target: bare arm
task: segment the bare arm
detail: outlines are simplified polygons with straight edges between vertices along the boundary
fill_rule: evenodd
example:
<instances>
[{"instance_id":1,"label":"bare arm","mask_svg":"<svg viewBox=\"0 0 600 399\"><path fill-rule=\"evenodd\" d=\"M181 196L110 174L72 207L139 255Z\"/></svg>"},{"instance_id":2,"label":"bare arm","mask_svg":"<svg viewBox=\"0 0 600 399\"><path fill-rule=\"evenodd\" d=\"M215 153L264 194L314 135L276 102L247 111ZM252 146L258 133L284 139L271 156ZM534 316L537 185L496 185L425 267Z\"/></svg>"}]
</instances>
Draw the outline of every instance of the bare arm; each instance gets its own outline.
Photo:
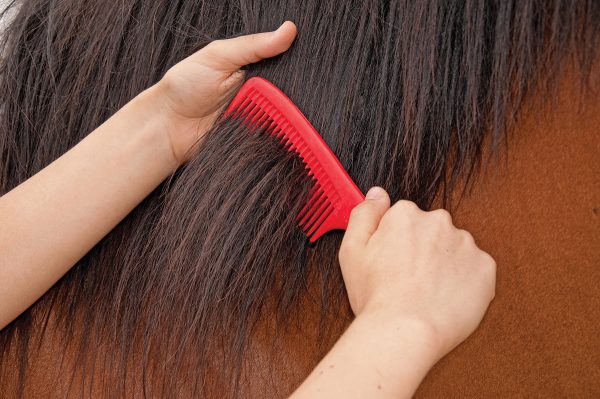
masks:
<instances>
[{"instance_id":1,"label":"bare arm","mask_svg":"<svg viewBox=\"0 0 600 399\"><path fill-rule=\"evenodd\" d=\"M288 49L297 34L294 24L286 23L276 33L266 33L214 42L172 68L160 83L142 93L72 149L33 177L0 198L0 329L8 324L42 295L171 173L190 156L195 144L212 125L232 90L236 88L242 77L239 67L282 53Z\"/></svg>"},{"instance_id":2,"label":"bare arm","mask_svg":"<svg viewBox=\"0 0 600 399\"><path fill-rule=\"evenodd\" d=\"M155 87L136 98L76 146L30 179L0 198L0 327L5 326L41 296L164 179L178 166L171 152L158 109L148 118L147 110L157 107L158 103L153 97L157 95Z\"/></svg>"},{"instance_id":3,"label":"bare arm","mask_svg":"<svg viewBox=\"0 0 600 399\"><path fill-rule=\"evenodd\" d=\"M357 317L331 350L292 397L296 398L410 398L424 377L440 358L429 327L417 320L406 320L392 317L384 312L367 314Z\"/></svg>"}]
</instances>

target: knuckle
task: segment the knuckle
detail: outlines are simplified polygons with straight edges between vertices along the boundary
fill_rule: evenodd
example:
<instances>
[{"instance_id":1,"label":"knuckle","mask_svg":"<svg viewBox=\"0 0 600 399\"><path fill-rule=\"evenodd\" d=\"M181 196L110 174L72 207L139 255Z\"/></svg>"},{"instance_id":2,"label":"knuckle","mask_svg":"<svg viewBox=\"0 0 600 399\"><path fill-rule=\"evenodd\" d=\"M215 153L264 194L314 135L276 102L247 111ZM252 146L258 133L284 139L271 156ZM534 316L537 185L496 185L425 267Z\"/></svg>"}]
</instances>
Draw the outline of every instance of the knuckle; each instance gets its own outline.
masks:
<instances>
[{"instance_id":1,"label":"knuckle","mask_svg":"<svg viewBox=\"0 0 600 399\"><path fill-rule=\"evenodd\" d=\"M479 251L482 261L483 264L492 268L496 268L496 262L492 256L483 250L480 249Z\"/></svg>"},{"instance_id":2,"label":"knuckle","mask_svg":"<svg viewBox=\"0 0 600 399\"><path fill-rule=\"evenodd\" d=\"M213 58L218 56L224 40L220 39L216 39L209 43L200 50L199 54L203 54L206 57Z\"/></svg>"},{"instance_id":3,"label":"knuckle","mask_svg":"<svg viewBox=\"0 0 600 399\"><path fill-rule=\"evenodd\" d=\"M414 202L406 200L400 200L391 207L388 212L385 213L382 219L382 225L390 227L393 226L406 226L412 224L420 210Z\"/></svg>"},{"instance_id":4,"label":"knuckle","mask_svg":"<svg viewBox=\"0 0 600 399\"><path fill-rule=\"evenodd\" d=\"M209 44L205 46L205 49L210 52L217 50L223 43L223 41L222 39L218 39L210 42Z\"/></svg>"},{"instance_id":5,"label":"knuckle","mask_svg":"<svg viewBox=\"0 0 600 399\"><path fill-rule=\"evenodd\" d=\"M159 83L160 83L161 87L168 93L169 92L173 89L176 72L173 67L167 71L163 76Z\"/></svg>"},{"instance_id":6,"label":"knuckle","mask_svg":"<svg viewBox=\"0 0 600 399\"><path fill-rule=\"evenodd\" d=\"M466 230L460 229L458 232L462 241L468 245L471 246L476 246L474 238L471 233Z\"/></svg>"},{"instance_id":7,"label":"knuckle","mask_svg":"<svg viewBox=\"0 0 600 399\"><path fill-rule=\"evenodd\" d=\"M443 209L436 209L438 210L431 211L430 214L433 217L439 222L446 224L452 224L452 218L450 214L447 210Z\"/></svg>"},{"instance_id":8,"label":"knuckle","mask_svg":"<svg viewBox=\"0 0 600 399\"><path fill-rule=\"evenodd\" d=\"M486 288L487 295L490 302L493 300L496 294L496 262L490 255L483 251L481 251L481 255L482 259L480 266L480 275L483 283Z\"/></svg>"},{"instance_id":9,"label":"knuckle","mask_svg":"<svg viewBox=\"0 0 600 399\"><path fill-rule=\"evenodd\" d=\"M483 258L483 263L487 266L493 270L496 270L496 266L497 267L495 259L488 253L484 251L481 251L481 255Z\"/></svg>"},{"instance_id":10,"label":"knuckle","mask_svg":"<svg viewBox=\"0 0 600 399\"><path fill-rule=\"evenodd\" d=\"M175 74L175 69L176 65L168 69L161 79L162 81L169 82L173 79L173 75Z\"/></svg>"},{"instance_id":11,"label":"knuckle","mask_svg":"<svg viewBox=\"0 0 600 399\"><path fill-rule=\"evenodd\" d=\"M418 210L418 209L417 205L413 202L408 200L401 200L397 202L397 204L398 206L404 209L416 211L414 210Z\"/></svg>"},{"instance_id":12,"label":"knuckle","mask_svg":"<svg viewBox=\"0 0 600 399\"><path fill-rule=\"evenodd\" d=\"M415 214L419 209L415 203L411 201L405 200L400 200L393 206L392 210L394 214L402 215L406 215Z\"/></svg>"},{"instance_id":13,"label":"knuckle","mask_svg":"<svg viewBox=\"0 0 600 399\"><path fill-rule=\"evenodd\" d=\"M492 256L482 250L480 254L481 258L480 265L482 271L488 280L489 279L494 285L495 282L497 267L496 263Z\"/></svg>"},{"instance_id":14,"label":"knuckle","mask_svg":"<svg viewBox=\"0 0 600 399\"><path fill-rule=\"evenodd\" d=\"M489 281L489 287L490 301L495 297L496 293L496 276L495 272L493 273L492 273L490 278Z\"/></svg>"}]
</instances>

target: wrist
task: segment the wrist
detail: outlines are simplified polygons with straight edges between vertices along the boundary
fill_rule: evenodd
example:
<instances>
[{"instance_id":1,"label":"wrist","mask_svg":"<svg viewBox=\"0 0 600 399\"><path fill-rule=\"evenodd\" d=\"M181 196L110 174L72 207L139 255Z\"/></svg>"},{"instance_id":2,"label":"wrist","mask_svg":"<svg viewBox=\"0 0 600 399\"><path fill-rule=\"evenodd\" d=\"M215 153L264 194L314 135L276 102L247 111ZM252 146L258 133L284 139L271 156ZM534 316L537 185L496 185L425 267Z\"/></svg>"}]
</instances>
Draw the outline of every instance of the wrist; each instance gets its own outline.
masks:
<instances>
[{"instance_id":1,"label":"wrist","mask_svg":"<svg viewBox=\"0 0 600 399\"><path fill-rule=\"evenodd\" d=\"M173 160L177 167L190 160L197 151L202 140L207 131L211 128L217 119L220 113L218 107L211 111L205 111L206 105L196 105L195 110L197 116L188 116L177 110L169 99L177 96L172 89L163 79L153 86L144 91L140 96L150 103L154 118L160 121L163 141L168 145ZM217 106L212 101L208 101L213 106ZM193 107L193 104L188 104L189 107Z\"/></svg>"},{"instance_id":2,"label":"wrist","mask_svg":"<svg viewBox=\"0 0 600 399\"><path fill-rule=\"evenodd\" d=\"M367 397L382 396L384 391L388 397L411 397L427 374L441 356L430 327L418 319L394 317L384 312L366 311L357 317L328 356L326 363L334 363L333 352L345 353L345 356L338 356L339 360L348 366L349 370L337 370L356 377L349 378L348 384L352 385L354 381L361 380L360 386L354 386L351 390L356 397ZM369 387L379 387L367 393Z\"/></svg>"},{"instance_id":3,"label":"wrist","mask_svg":"<svg viewBox=\"0 0 600 399\"><path fill-rule=\"evenodd\" d=\"M445 354L444 349L444 344L439 332L433 324L426 321L425 319L403 313L385 306L367 306L363 311L354 321L363 324L368 324L372 329L388 339L410 343L414 350L420 352L423 360L432 366Z\"/></svg>"},{"instance_id":4,"label":"wrist","mask_svg":"<svg viewBox=\"0 0 600 399\"><path fill-rule=\"evenodd\" d=\"M170 108L165 102L164 90L160 84L155 84L142 92L132 101L132 105L143 113L143 123L148 126L147 133L151 136L151 140L160 148L172 171L176 170L183 162L174 147L171 139L172 135L177 129L177 119Z\"/></svg>"}]
</instances>

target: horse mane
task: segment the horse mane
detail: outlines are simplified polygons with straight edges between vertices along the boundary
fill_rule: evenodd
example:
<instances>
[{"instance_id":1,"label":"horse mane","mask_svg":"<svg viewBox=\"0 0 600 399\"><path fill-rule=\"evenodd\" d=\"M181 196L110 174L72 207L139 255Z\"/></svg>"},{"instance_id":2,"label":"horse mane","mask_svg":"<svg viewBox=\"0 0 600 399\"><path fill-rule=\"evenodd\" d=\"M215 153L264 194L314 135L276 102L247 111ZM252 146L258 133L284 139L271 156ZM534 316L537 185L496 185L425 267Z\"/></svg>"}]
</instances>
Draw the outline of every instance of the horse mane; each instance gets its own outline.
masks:
<instances>
[{"instance_id":1,"label":"horse mane","mask_svg":"<svg viewBox=\"0 0 600 399\"><path fill-rule=\"evenodd\" d=\"M0 195L4 194L62 155L142 90L158 81L172 65L216 39L274 29L286 18L297 23L300 36L285 55L246 67L247 77L261 76L275 83L298 105L331 147L363 191L376 184L387 188L393 200L408 198L427 210L436 199L446 203L456 188L473 180L486 154L498 151L517 118L527 96L540 90L550 94L566 64L576 63L585 81L595 56L600 22L600 2L589 0L574 2L556 0L454 1L361 0L338 2L266 0L122 0L117 2L90 0L22 0L11 5L15 13L2 38L0 70ZM28 362L50 326L62 336L56 353L74 353L75 366L64 371L85 385L100 384L107 397L123 396L134 369L141 368L145 394L176 397L183 377L190 395L202 394L210 380L231 381L231 396L235 396L243 373L245 352L262 320L275 319L272 336L306 317L302 312L302 302L318 301L324 337L340 323L337 309L349 313L335 253L343 234L333 232L311 247L295 224L295 216L303 203L309 186L298 161L265 135L251 135L234 121L222 120L210 131L197 156L161 185L32 307L0 333L0 386L8 384L9 354L17 360L20 394L27 379ZM318 285L317 298L307 298L307 290Z\"/></svg>"}]
</instances>

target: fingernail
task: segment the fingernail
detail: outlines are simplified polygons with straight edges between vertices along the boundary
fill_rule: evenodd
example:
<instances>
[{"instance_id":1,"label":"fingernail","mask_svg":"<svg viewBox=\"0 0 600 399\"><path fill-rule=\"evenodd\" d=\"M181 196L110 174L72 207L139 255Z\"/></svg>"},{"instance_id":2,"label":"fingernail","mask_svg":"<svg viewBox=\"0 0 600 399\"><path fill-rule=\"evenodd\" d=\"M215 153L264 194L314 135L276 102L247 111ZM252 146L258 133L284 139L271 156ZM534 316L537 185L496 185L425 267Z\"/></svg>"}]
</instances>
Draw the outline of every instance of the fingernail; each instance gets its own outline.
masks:
<instances>
[{"instance_id":1,"label":"fingernail","mask_svg":"<svg viewBox=\"0 0 600 399\"><path fill-rule=\"evenodd\" d=\"M281 31L281 29L287 21L284 21L277 29L275 32L278 32L280 29Z\"/></svg>"},{"instance_id":2,"label":"fingernail","mask_svg":"<svg viewBox=\"0 0 600 399\"><path fill-rule=\"evenodd\" d=\"M371 200L375 200L384 198L386 193L385 190L380 187L373 187L367 192L366 197L366 199Z\"/></svg>"}]
</instances>

